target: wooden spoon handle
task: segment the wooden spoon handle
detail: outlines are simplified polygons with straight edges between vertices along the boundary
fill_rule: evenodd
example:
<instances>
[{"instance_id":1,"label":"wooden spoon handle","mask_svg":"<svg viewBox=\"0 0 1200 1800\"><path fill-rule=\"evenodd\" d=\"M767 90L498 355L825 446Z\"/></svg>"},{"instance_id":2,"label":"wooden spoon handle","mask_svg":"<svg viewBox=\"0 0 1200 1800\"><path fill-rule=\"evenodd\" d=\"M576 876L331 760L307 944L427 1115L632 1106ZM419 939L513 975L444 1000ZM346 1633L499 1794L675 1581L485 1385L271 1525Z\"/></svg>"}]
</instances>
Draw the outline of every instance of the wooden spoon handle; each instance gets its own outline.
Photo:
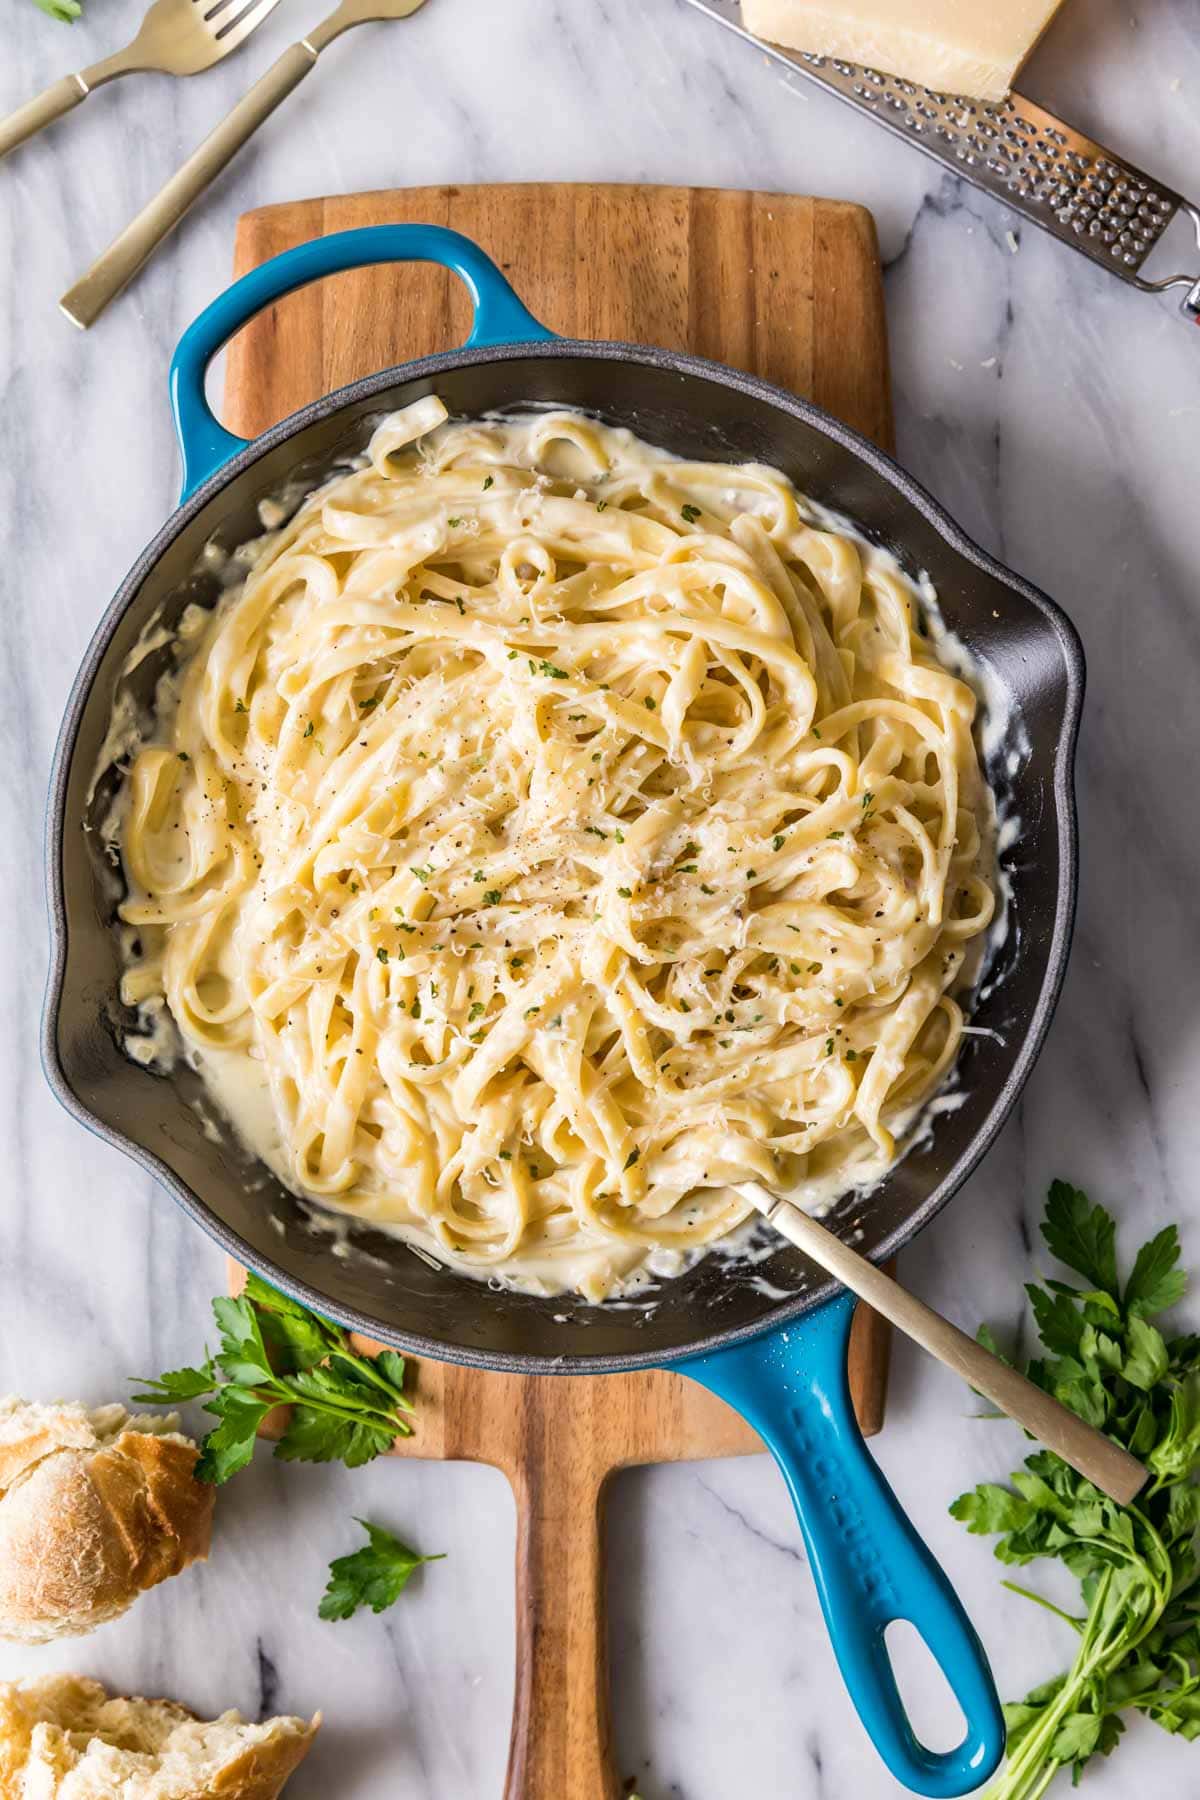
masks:
<instances>
[{"instance_id":1,"label":"wooden spoon handle","mask_svg":"<svg viewBox=\"0 0 1200 1800\"><path fill-rule=\"evenodd\" d=\"M1148 1471L1136 1459L910 1293L799 1208L751 1182L740 1189L784 1236L902 1331L966 1381L1101 1490L1122 1505L1131 1503L1148 1478Z\"/></svg>"},{"instance_id":2,"label":"wooden spoon handle","mask_svg":"<svg viewBox=\"0 0 1200 1800\"><path fill-rule=\"evenodd\" d=\"M619 1800L620 1788L611 1762L602 1537L603 1474L587 1450L595 1440L587 1422L578 1417L581 1387L604 1390L605 1381L578 1382L545 1376L525 1379L521 1391L521 1460L510 1473L517 1505L516 1620L516 1681L505 1800Z\"/></svg>"}]
</instances>

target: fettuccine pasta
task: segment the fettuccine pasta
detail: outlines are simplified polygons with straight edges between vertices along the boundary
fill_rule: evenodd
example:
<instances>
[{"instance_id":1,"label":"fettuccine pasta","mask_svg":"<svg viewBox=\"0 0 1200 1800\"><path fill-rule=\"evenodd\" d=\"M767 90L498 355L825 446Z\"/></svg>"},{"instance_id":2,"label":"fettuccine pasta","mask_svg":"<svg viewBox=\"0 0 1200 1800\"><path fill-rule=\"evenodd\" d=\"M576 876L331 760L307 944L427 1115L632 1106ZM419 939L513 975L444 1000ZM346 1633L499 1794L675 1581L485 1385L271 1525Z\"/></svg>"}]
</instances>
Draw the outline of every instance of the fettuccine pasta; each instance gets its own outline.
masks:
<instances>
[{"instance_id":1,"label":"fettuccine pasta","mask_svg":"<svg viewBox=\"0 0 1200 1800\"><path fill-rule=\"evenodd\" d=\"M731 1183L753 1178L812 1207L877 1178L897 1156L897 1135L952 1065L964 1026L960 1002L993 912L993 809L971 736L977 699L920 634L913 589L894 563L808 507L770 467L680 462L628 434L561 411L463 424L429 396L381 423L363 465L310 496L186 646L177 692L130 767L120 833L137 953L123 984L130 1005L166 1004L193 1059L250 1143L295 1191L400 1234L458 1267L551 1291L574 1288L593 1298L728 1236L750 1211Z\"/></svg>"}]
</instances>

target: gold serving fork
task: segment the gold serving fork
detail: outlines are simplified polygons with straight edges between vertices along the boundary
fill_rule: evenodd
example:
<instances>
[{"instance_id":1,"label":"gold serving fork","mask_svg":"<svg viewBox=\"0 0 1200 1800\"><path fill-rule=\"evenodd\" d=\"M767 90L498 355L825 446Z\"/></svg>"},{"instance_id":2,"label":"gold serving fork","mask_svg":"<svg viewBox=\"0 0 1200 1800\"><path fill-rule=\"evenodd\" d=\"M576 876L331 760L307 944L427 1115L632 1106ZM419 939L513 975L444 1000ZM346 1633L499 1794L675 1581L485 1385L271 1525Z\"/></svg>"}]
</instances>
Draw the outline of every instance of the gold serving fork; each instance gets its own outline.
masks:
<instances>
[{"instance_id":1,"label":"gold serving fork","mask_svg":"<svg viewBox=\"0 0 1200 1800\"><path fill-rule=\"evenodd\" d=\"M155 72L187 77L207 70L239 46L274 9L280 0L154 0L131 44L83 71L63 77L0 123L0 157L82 102L95 88L128 73Z\"/></svg>"},{"instance_id":2,"label":"gold serving fork","mask_svg":"<svg viewBox=\"0 0 1200 1800\"><path fill-rule=\"evenodd\" d=\"M363 24L405 19L420 9L425 0L341 0L335 11L282 54L75 285L59 300L62 311L75 324L86 329L129 281L251 135L313 69L321 52L342 34Z\"/></svg>"}]
</instances>

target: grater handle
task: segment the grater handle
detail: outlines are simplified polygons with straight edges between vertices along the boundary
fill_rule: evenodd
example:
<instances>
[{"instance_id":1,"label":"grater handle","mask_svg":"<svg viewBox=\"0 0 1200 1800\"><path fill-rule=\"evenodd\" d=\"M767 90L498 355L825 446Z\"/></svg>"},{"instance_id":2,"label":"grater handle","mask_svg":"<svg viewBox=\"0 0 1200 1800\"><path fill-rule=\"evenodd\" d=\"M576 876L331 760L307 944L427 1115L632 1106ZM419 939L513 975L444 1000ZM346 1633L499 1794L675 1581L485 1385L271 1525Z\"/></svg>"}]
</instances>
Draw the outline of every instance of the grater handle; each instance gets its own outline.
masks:
<instances>
[{"instance_id":1,"label":"grater handle","mask_svg":"<svg viewBox=\"0 0 1200 1800\"><path fill-rule=\"evenodd\" d=\"M1163 292L1182 287L1187 290L1181 298L1180 307L1183 316L1191 322L1200 325L1200 274L1182 273L1153 281L1138 279L1137 285L1147 291ZM1196 248L1200 253L1200 208L1188 200L1180 200L1178 211L1190 219L1196 239Z\"/></svg>"}]
</instances>

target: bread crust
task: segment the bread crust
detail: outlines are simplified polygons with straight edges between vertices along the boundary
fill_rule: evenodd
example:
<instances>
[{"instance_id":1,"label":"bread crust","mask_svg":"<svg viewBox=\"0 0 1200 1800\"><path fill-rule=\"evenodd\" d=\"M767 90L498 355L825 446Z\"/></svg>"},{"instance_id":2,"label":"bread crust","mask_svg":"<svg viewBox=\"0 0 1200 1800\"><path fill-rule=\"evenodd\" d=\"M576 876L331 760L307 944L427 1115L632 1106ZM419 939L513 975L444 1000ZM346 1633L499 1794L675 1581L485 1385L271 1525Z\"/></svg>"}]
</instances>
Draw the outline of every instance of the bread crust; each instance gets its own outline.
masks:
<instances>
[{"instance_id":1,"label":"bread crust","mask_svg":"<svg viewBox=\"0 0 1200 1800\"><path fill-rule=\"evenodd\" d=\"M54 1675L23 1683L0 1683L0 1800L130 1800L275 1800L311 1745L320 1724L320 1714L310 1722L294 1717L277 1717L260 1725L246 1724L233 1711L207 1724L173 1701L111 1697L99 1682L75 1675Z\"/></svg>"},{"instance_id":2,"label":"bread crust","mask_svg":"<svg viewBox=\"0 0 1200 1800\"><path fill-rule=\"evenodd\" d=\"M98 1435L82 1408L64 1408L60 1420L33 1419L27 1431L21 1418L0 1448L0 1502L0 1637L29 1644L84 1633L124 1612L138 1595L208 1555L215 1489L195 1479L196 1448L184 1439L126 1428L113 1437ZM104 1415L101 1424L114 1428L125 1415L119 1408L116 1420Z\"/></svg>"}]
</instances>

